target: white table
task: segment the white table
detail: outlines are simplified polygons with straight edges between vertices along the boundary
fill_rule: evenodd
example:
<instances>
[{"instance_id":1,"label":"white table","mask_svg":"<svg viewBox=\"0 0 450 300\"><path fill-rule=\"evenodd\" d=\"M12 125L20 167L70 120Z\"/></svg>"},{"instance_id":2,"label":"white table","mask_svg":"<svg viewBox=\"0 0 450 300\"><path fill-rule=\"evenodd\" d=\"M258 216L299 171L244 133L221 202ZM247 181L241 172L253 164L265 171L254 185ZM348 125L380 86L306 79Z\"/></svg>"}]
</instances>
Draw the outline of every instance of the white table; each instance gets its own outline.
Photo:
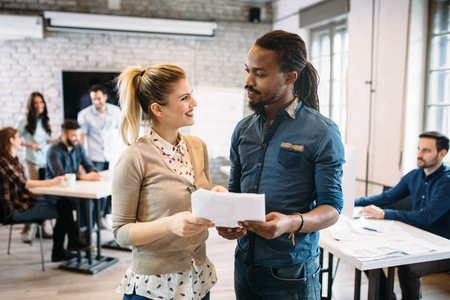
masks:
<instances>
[{"instance_id":1,"label":"white table","mask_svg":"<svg viewBox=\"0 0 450 300\"><path fill-rule=\"evenodd\" d=\"M99 199L106 197L111 195L112 189L109 173L107 171L101 172L102 176L102 181L91 181L77 180L74 187L62 186L36 187L31 189L33 193L37 194L58 196L74 198L79 200L84 199L87 203L87 221L86 236L88 244L92 245L91 240L91 229L92 225L91 214L91 203L90 199L97 201L97 207L100 207L99 203ZM78 257L77 257L61 264L59 268L72 271L90 274L94 274L117 262L117 258L102 256L100 244L101 238L101 231L98 227L97 234L97 255L93 258L91 247L86 251L86 256L81 256L79 252ZM97 221L97 226L100 226L100 213L98 210Z\"/></svg>"},{"instance_id":2,"label":"white table","mask_svg":"<svg viewBox=\"0 0 450 300\"><path fill-rule=\"evenodd\" d=\"M319 247L330 253L331 263L326 270L328 273L328 293L327 298L331 299L331 287L332 283L330 274L332 274L332 256L335 256L355 267L355 288L354 299L360 299L361 271L369 271L369 286L368 299L378 299L378 285L380 278L380 269L388 267L388 280L387 287L388 299L392 298L393 293L394 271L396 266L446 259L450 258L450 240L398 221L393 222L400 227L413 237L433 244L441 247L441 250L412 255L365 261L361 261L347 254L340 250L340 245L346 241L337 241L330 234L329 229L321 230L320 233Z\"/></svg>"}]
</instances>

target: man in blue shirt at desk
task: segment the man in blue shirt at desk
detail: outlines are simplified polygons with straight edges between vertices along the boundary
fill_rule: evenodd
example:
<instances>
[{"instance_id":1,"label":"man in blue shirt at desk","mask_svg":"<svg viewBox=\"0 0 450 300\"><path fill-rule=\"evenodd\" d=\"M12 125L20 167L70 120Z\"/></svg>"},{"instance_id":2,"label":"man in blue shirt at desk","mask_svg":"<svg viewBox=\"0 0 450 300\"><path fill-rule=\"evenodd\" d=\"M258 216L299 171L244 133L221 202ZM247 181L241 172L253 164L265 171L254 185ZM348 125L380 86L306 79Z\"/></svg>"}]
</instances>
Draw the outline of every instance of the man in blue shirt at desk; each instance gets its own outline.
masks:
<instances>
[{"instance_id":1,"label":"man in blue shirt at desk","mask_svg":"<svg viewBox=\"0 0 450 300\"><path fill-rule=\"evenodd\" d=\"M80 132L80 127L76 120L67 119L62 126L62 131L61 140L52 145L47 152L46 179L50 179L60 175L64 175L68 173L72 173L76 174L77 179L86 180L99 181L101 176L96 170L90 159L86 155L83 145L79 144ZM54 244L63 245L65 236L65 232L61 229L54 227ZM72 209L71 211L70 202L66 199L57 202L61 205L65 205L64 211L70 211L64 218L73 220ZM80 222L82 227L86 225L86 214L85 216L86 206L85 201L79 201L81 208ZM70 254L66 253L60 249L55 249L52 260L57 261L58 257L65 257L69 258ZM86 173L80 173L78 168L82 165ZM87 237L87 241L90 242L90 237ZM72 235L74 234L72 229Z\"/></svg>"},{"instance_id":2,"label":"man in blue shirt at desk","mask_svg":"<svg viewBox=\"0 0 450 300\"><path fill-rule=\"evenodd\" d=\"M317 72L307 60L305 43L297 34L278 30L267 33L259 38L249 52L245 63L247 95L250 107L256 112L238 123L232 136L230 155L231 163L229 192L266 194L266 222L240 222L241 228L217 228L221 236L228 239L238 239L235 260L235 291L237 299L320 299L318 231L335 223L343 206L341 183L344 150L337 125L319 113L319 102L317 94Z\"/></svg>"},{"instance_id":3,"label":"man in blue shirt at desk","mask_svg":"<svg viewBox=\"0 0 450 300\"><path fill-rule=\"evenodd\" d=\"M449 139L441 133L435 132L426 132L421 134L418 146L417 163L418 168L406 174L396 186L382 194L355 199L355 206L365 206L361 212L362 215L380 219L398 220L449 239L450 239L450 168L445 166L442 162L449 149ZM420 278L424 275L444 272L450 270L450 259L438 261L408 265L398 267L398 273L403 299L414 300L420 298ZM413 209L409 211L386 209L378 208L400 200L410 194Z\"/></svg>"}]
</instances>

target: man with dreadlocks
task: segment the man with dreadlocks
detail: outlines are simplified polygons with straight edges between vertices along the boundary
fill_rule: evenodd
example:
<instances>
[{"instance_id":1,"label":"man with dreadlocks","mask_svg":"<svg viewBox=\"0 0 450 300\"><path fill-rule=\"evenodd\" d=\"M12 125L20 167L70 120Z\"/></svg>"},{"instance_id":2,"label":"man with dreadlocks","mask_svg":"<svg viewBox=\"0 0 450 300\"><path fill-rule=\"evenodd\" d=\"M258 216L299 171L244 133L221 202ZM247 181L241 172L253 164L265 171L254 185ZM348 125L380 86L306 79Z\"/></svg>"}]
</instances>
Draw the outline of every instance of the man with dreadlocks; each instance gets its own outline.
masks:
<instances>
[{"instance_id":1,"label":"man with dreadlocks","mask_svg":"<svg viewBox=\"0 0 450 300\"><path fill-rule=\"evenodd\" d=\"M250 108L256 113L245 118L238 123L232 136L230 155L231 165L229 191L240 193L255 193L266 194L266 222L243 221L238 224L243 228L217 228L220 235L228 239L238 239L235 260L235 291L237 299L320 299L319 266L319 230L330 226L336 222L343 205L341 182L344 151L338 127L334 122L319 113L319 102L317 94L318 77L315 69L307 60L305 42L296 34L275 30L267 33L258 39L249 52L244 66L247 73L245 85Z\"/></svg>"}]
</instances>

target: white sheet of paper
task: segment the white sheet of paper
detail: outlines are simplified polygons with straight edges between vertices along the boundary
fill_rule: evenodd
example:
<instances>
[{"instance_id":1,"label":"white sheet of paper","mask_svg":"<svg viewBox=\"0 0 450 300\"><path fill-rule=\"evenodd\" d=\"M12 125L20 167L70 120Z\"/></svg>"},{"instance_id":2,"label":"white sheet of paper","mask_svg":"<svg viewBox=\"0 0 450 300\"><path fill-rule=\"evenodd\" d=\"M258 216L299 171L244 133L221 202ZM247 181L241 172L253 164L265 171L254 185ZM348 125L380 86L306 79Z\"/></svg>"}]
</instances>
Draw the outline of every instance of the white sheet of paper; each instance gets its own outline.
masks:
<instances>
[{"instance_id":1,"label":"white sheet of paper","mask_svg":"<svg viewBox=\"0 0 450 300\"><path fill-rule=\"evenodd\" d=\"M216 192L212 192L204 189L200 189L192 193L191 197L192 209L192 214L196 217L211 220L216 226L225 227L239 227L237 221L265 221L265 195L263 194L224 193Z\"/></svg>"}]
</instances>

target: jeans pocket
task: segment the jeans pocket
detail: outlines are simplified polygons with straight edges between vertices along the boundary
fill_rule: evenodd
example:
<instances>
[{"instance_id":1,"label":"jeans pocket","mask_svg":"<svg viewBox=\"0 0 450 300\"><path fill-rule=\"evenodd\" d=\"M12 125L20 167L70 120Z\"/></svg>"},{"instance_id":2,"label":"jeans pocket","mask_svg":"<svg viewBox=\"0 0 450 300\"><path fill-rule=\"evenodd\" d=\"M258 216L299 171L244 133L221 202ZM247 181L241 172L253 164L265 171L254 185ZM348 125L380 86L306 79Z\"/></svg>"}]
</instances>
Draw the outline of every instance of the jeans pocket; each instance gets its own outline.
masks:
<instances>
[{"instance_id":1,"label":"jeans pocket","mask_svg":"<svg viewBox=\"0 0 450 300\"><path fill-rule=\"evenodd\" d=\"M296 281L306 281L304 265L297 265L292 267L278 268L271 268L271 272L273 277L279 279L279 280Z\"/></svg>"},{"instance_id":2,"label":"jeans pocket","mask_svg":"<svg viewBox=\"0 0 450 300\"><path fill-rule=\"evenodd\" d=\"M296 150L288 148L280 148L277 161L285 168L287 169L291 169L300 166L303 156L303 152L301 151Z\"/></svg>"}]
</instances>

